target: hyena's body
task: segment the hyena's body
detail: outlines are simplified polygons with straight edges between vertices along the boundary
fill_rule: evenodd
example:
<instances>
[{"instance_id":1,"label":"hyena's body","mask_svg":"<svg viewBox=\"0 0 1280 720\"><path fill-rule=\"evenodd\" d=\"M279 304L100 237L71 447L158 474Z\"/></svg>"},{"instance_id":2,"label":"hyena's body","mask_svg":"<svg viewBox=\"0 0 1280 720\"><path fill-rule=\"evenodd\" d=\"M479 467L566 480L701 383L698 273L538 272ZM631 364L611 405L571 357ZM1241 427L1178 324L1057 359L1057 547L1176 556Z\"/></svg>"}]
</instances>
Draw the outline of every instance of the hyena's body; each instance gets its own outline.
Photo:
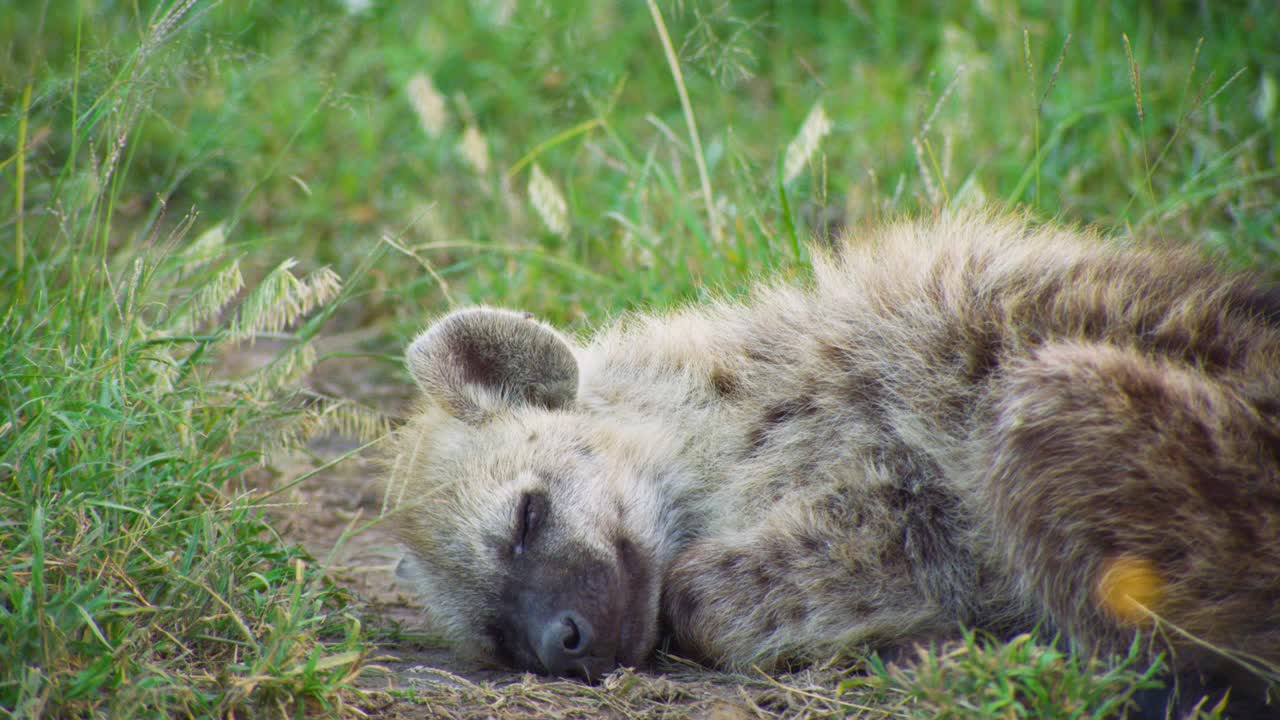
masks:
<instances>
[{"instance_id":1,"label":"hyena's body","mask_svg":"<svg viewBox=\"0 0 1280 720\"><path fill-rule=\"evenodd\" d=\"M662 316L629 318L578 348L545 326L510 312L468 310L439 321L412 346L408 360L426 395L423 412L401 432L389 493L397 500L408 569L437 621L463 646L529 669L590 675L646 657L664 629L682 652L725 666L769 666L938 637L964 624L1006 632L1044 624L1088 653L1124 650L1152 613L1217 647L1280 663L1280 296L1184 251L1117 247L1085 234L975 218L896 227L846 244L836 256L818 261L813 284L768 288L742 303L723 302ZM1200 645L1167 631L1179 668L1210 664Z\"/></svg>"}]
</instances>

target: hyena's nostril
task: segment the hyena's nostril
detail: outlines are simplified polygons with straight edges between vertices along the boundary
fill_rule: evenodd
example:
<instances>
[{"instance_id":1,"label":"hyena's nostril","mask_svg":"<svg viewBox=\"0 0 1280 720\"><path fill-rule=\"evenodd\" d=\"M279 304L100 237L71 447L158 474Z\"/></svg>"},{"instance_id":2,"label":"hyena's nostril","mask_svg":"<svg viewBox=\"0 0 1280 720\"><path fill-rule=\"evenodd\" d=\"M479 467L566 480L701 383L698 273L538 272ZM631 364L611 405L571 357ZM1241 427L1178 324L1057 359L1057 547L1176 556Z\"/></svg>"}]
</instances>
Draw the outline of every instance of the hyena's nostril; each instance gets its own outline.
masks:
<instances>
[{"instance_id":1,"label":"hyena's nostril","mask_svg":"<svg viewBox=\"0 0 1280 720\"><path fill-rule=\"evenodd\" d=\"M576 660L591 655L594 636L591 624L583 617L574 611L564 611L555 615L544 627L537 645L537 652L539 659L550 673L560 675L574 672Z\"/></svg>"},{"instance_id":2,"label":"hyena's nostril","mask_svg":"<svg viewBox=\"0 0 1280 720\"><path fill-rule=\"evenodd\" d=\"M592 641L590 624L583 618L576 613L569 611L562 614L558 619L560 625L561 639L561 646L567 655L576 657L587 653Z\"/></svg>"}]
</instances>

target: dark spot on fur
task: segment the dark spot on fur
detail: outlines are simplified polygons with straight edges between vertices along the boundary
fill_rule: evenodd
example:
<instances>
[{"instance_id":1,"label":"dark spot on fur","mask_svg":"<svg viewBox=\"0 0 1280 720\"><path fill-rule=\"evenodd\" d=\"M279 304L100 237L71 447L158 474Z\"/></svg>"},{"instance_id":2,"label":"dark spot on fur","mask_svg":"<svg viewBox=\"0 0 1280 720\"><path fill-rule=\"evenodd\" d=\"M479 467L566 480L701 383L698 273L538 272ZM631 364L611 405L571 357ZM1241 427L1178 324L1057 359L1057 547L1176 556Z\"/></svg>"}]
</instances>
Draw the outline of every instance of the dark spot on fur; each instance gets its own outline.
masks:
<instances>
[{"instance_id":1,"label":"dark spot on fur","mask_svg":"<svg viewBox=\"0 0 1280 720\"><path fill-rule=\"evenodd\" d=\"M878 459L893 481L873 489L870 499L879 500L900 525L899 541L881 549L881 562L888 568L901 568L905 572L914 572L925 586L925 592L936 598L949 598L963 593L960 588L946 587L941 575L929 569L965 563L972 554L959 542L958 531L968 524L959 496L940 483L941 470L921 452L914 452L904 445L885 447Z\"/></svg>"},{"instance_id":2,"label":"dark spot on fur","mask_svg":"<svg viewBox=\"0 0 1280 720\"><path fill-rule=\"evenodd\" d=\"M778 567L788 567L793 560L792 545L780 539L778 539L766 545L767 562Z\"/></svg>"},{"instance_id":3,"label":"dark spot on fur","mask_svg":"<svg viewBox=\"0 0 1280 720\"><path fill-rule=\"evenodd\" d=\"M853 500L836 492L831 492L812 504L813 509L831 523L834 527L846 528L852 531L862 528L866 520L866 512L864 512L862 499Z\"/></svg>"},{"instance_id":4,"label":"dark spot on fur","mask_svg":"<svg viewBox=\"0 0 1280 720\"><path fill-rule=\"evenodd\" d=\"M838 344L828 341L824 341L820 343L818 350L820 356L828 362L842 369L847 366L847 358L845 350Z\"/></svg>"},{"instance_id":5,"label":"dark spot on fur","mask_svg":"<svg viewBox=\"0 0 1280 720\"><path fill-rule=\"evenodd\" d=\"M906 549L913 562L923 567L944 562L955 562L957 558L967 557L969 553L960 547L955 536L956 530L964 524L959 497L935 483L928 483L917 488L913 494L913 501L904 515L904 537Z\"/></svg>"},{"instance_id":6,"label":"dark spot on fur","mask_svg":"<svg viewBox=\"0 0 1280 720\"><path fill-rule=\"evenodd\" d=\"M752 568L752 578L757 587L762 593L766 592L772 588L774 584L774 579L767 564L759 563Z\"/></svg>"},{"instance_id":7,"label":"dark spot on fur","mask_svg":"<svg viewBox=\"0 0 1280 720\"><path fill-rule=\"evenodd\" d=\"M812 481L812 475L800 472L793 475L775 475L768 480L768 489L771 496L776 500L793 495L797 489L809 486Z\"/></svg>"},{"instance_id":8,"label":"dark spot on fur","mask_svg":"<svg viewBox=\"0 0 1280 720\"><path fill-rule=\"evenodd\" d=\"M887 434L892 432L886 411L891 393L884 376L876 373L863 365L854 351L832 342L820 344L819 352L836 367L838 380L832 391L843 400L848 407L862 417L878 432Z\"/></svg>"},{"instance_id":9,"label":"dark spot on fur","mask_svg":"<svg viewBox=\"0 0 1280 720\"><path fill-rule=\"evenodd\" d=\"M1012 306L1013 314L1010 318L1012 326L1024 328L1029 342L1033 345L1041 344L1045 340L1042 328L1048 321L1066 325L1063 321L1070 319L1061 317L1055 310L1063 287L1063 278L1055 276L1031 282L1025 303Z\"/></svg>"},{"instance_id":10,"label":"dark spot on fur","mask_svg":"<svg viewBox=\"0 0 1280 720\"><path fill-rule=\"evenodd\" d=\"M816 557L822 554L825 548L825 543L820 537L807 533L800 535L797 539L800 547L807 556Z\"/></svg>"},{"instance_id":11,"label":"dark spot on fur","mask_svg":"<svg viewBox=\"0 0 1280 720\"><path fill-rule=\"evenodd\" d=\"M998 367L1003 349L1003 340L999 331L992 327L985 325L979 327L973 332L966 365L966 374L970 382L976 385L985 382L995 371Z\"/></svg>"},{"instance_id":12,"label":"dark spot on fur","mask_svg":"<svg viewBox=\"0 0 1280 720\"><path fill-rule=\"evenodd\" d=\"M878 433L889 435L893 434L887 411L888 390L885 386L883 378L856 374L848 376L844 392L844 396L851 408L855 409Z\"/></svg>"},{"instance_id":13,"label":"dark spot on fur","mask_svg":"<svg viewBox=\"0 0 1280 720\"><path fill-rule=\"evenodd\" d=\"M735 554L725 554L717 561L717 569L719 572L727 575L735 573L740 564L741 558Z\"/></svg>"},{"instance_id":14,"label":"dark spot on fur","mask_svg":"<svg viewBox=\"0 0 1280 720\"><path fill-rule=\"evenodd\" d=\"M753 362L765 364L779 364L783 360L775 353L773 348L764 345L750 344L744 349L743 353L746 358Z\"/></svg>"},{"instance_id":15,"label":"dark spot on fur","mask_svg":"<svg viewBox=\"0 0 1280 720\"><path fill-rule=\"evenodd\" d=\"M775 608L770 608L764 614L762 621L762 628L765 634L771 635L777 632L781 625L779 614Z\"/></svg>"},{"instance_id":16,"label":"dark spot on fur","mask_svg":"<svg viewBox=\"0 0 1280 720\"><path fill-rule=\"evenodd\" d=\"M909 562L904 540L902 545L890 542L881 547L878 556L878 562L881 569L888 574L910 573L913 569Z\"/></svg>"},{"instance_id":17,"label":"dark spot on fur","mask_svg":"<svg viewBox=\"0 0 1280 720\"><path fill-rule=\"evenodd\" d=\"M1192 481L1198 495L1206 500L1214 507L1220 511L1226 512L1246 510L1249 506L1250 500L1241 495L1237 479L1229 477L1221 477L1210 468L1205 468L1202 472L1192 472ZM1195 449L1189 448L1193 453L1199 455Z\"/></svg>"},{"instance_id":18,"label":"dark spot on fur","mask_svg":"<svg viewBox=\"0 0 1280 720\"><path fill-rule=\"evenodd\" d=\"M710 378L710 383L716 394L725 399L731 399L735 397L740 390L740 381L736 374L731 371L721 367L716 367L711 371Z\"/></svg>"},{"instance_id":19,"label":"dark spot on fur","mask_svg":"<svg viewBox=\"0 0 1280 720\"><path fill-rule=\"evenodd\" d=\"M760 424L751 430L748 435L748 455L754 455L761 451L768 442L776 428L798 417L810 416L816 412L811 397L803 396L787 400L772 406L765 410Z\"/></svg>"},{"instance_id":20,"label":"dark spot on fur","mask_svg":"<svg viewBox=\"0 0 1280 720\"><path fill-rule=\"evenodd\" d=\"M528 434L527 442L534 442L538 439L538 435L536 431L530 431L529 436Z\"/></svg>"},{"instance_id":21,"label":"dark spot on fur","mask_svg":"<svg viewBox=\"0 0 1280 720\"><path fill-rule=\"evenodd\" d=\"M837 517L841 514L843 504L837 496L833 495L828 495L821 500L820 508L824 513L833 517Z\"/></svg>"},{"instance_id":22,"label":"dark spot on fur","mask_svg":"<svg viewBox=\"0 0 1280 720\"><path fill-rule=\"evenodd\" d=\"M1238 344L1231 338L1217 331L1209 331L1198 337L1193 335L1186 327L1175 326L1161 332L1152 334L1150 339L1151 345L1157 353L1212 370L1217 370L1239 366L1242 356Z\"/></svg>"},{"instance_id":23,"label":"dark spot on fur","mask_svg":"<svg viewBox=\"0 0 1280 720\"><path fill-rule=\"evenodd\" d=\"M941 469L922 451L917 451L900 441L892 441L880 448L876 456L876 462L886 470L888 475L895 479L893 490L904 490L911 494L903 497L910 497L922 486L935 484L936 479L942 475Z\"/></svg>"},{"instance_id":24,"label":"dark spot on fur","mask_svg":"<svg viewBox=\"0 0 1280 720\"><path fill-rule=\"evenodd\" d=\"M779 611L786 619L791 624L801 624L806 618L808 613L804 603L799 600L799 598L791 597L779 605Z\"/></svg>"}]
</instances>

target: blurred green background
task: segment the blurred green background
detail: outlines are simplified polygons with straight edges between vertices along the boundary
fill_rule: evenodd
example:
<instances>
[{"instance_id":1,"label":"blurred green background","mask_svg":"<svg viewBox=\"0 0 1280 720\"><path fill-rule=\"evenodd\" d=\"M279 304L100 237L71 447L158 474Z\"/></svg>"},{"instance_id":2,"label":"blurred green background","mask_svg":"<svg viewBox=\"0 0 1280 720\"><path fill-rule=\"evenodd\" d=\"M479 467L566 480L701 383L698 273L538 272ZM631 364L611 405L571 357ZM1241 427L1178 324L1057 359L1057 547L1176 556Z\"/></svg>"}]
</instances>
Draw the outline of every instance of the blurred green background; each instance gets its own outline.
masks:
<instances>
[{"instance_id":1,"label":"blurred green background","mask_svg":"<svg viewBox=\"0 0 1280 720\"><path fill-rule=\"evenodd\" d=\"M70 153L73 123L80 133L80 164L58 191L85 185L119 115L132 122L113 231L120 246L135 242L195 211L195 231L221 222L265 264L293 255L311 264L331 264L344 277L388 235L435 266L436 279L404 252L381 259L360 305L361 323L393 320L402 334L442 305L441 278L454 302L510 303L571 321L613 308L689 297L702 283L735 283L748 273L791 258L778 187L779 159L817 102L832 128L787 189L791 219L802 239L833 221L853 224L975 199L1030 207L1038 215L1175 234L1227 252L1239 262L1272 263L1277 259L1276 78L1280 71L1280 7L1271 2L775 2L660 2L696 119L722 239L714 239L677 89L645 2L226 2L195 5L158 39L149 28L157 16L147 4L7 2L0 34L4 156L11 157L24 85L32 84L26 204L29 228L39 223ZM551 233L533 210L527 187L535 162L567 201L568 233ZM426 132L410 101L409 82L418 74L429 79L439 108L438 131ZM479 169L459 147L469 129L488 159ZM57 241L44 224L41 243Z\"/></svg>"}]
</instances>

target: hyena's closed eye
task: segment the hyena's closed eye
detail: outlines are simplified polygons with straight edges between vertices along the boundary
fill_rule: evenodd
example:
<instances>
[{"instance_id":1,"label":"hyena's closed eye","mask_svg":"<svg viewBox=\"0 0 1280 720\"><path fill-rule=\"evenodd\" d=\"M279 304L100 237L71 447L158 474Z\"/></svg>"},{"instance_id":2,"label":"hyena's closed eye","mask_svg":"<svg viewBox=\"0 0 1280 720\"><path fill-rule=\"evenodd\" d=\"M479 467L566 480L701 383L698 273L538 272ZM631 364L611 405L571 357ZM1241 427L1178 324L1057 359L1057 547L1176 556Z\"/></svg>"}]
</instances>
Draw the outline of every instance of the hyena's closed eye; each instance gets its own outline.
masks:
<instances>
[{"instance_id":1,"label":"hyena's closed eye","mask_svg":"<svg viewBox=\"0 0 1280 720\"><path fill-rule=\"evenodd\" d=\"M524 554L534 540L549 511L550 502L544 493L537 492L527 492L522 494L516 512L516 522L512 545L513 554L518 556Z\"/></svg>"}]
</instances>

